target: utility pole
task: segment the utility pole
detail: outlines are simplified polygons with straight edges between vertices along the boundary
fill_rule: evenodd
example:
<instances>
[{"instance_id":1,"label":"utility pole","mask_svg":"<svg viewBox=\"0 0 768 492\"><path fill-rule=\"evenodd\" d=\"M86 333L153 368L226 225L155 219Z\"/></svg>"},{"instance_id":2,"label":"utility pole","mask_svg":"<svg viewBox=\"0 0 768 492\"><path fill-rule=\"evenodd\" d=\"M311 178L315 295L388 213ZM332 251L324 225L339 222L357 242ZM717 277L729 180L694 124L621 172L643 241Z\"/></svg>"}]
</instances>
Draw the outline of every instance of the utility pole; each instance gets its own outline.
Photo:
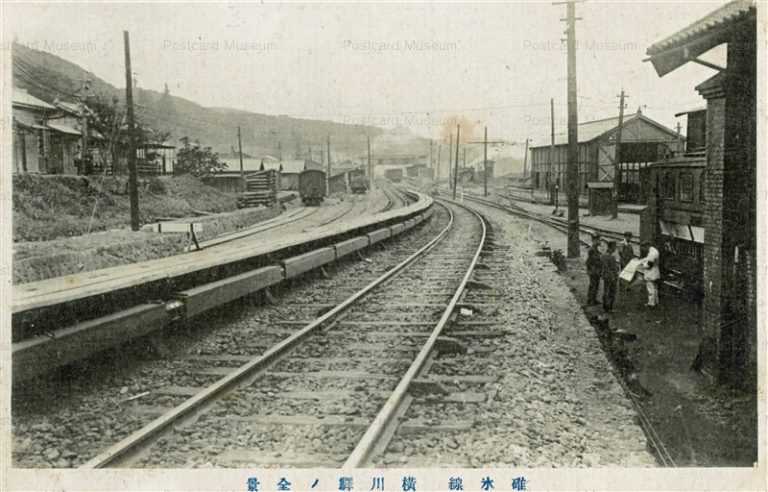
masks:
<instances>
[{"instance_id":1,"label":"utility pole","mask_svg":"<svg viewBox=\"0 0 768 492\"><path fill-rule=\"evenodd\" d=\"M372 161L371 144L370 135L367 135L367 152L368 164L369 186L369 190L372 191L374 186L373 166Z\"/></svg>"},{"instance_id":2,"label":"utility pole","mask_svg":"<svg viewBox=\"0 0 768 492\"><path fill-rule=\"evenodd\" d=\"M281 141L278 141L278 158L281 163L283 159L282 149L282 146Z\"/></svg>"},{"instance_id":3,"label":"utility pole","mask_svg":"<svg viewBox=\"0 0 768 492\"><path fill-rule=\"evenodd\" d=\"M453 165L452 161L453 143L453 138L452 133L449 135L448 164L448 183L449 189L452 189L453 183Z\"/></svg>"},{"instance_id":4,"label":"utility pole","mask_svg":"<svg viewBox=\"0 0 768 492\"><path fill-rule=\"evenodd\" d=\"M331 168L331 160L330 137L328 134L326 143L327 159L327 194L330 195L330 188Z\"/></svg>"},{"instance_id":5,"label":"utility pole","mask_svg":"<svg viewBox=\"0 0 768 492\"><path fill-rule=\"evenodd\" d=\"M128 155L129 177L130 222L132 231L139 231L139 208L137 175L136 156L135 127L132 88L133 81L131 67L129 31L124 31L125 70L126 84L126 99L129 151Z\"/></svg>"},{"instance_id":6,"label":"utility pole","mask_svg":"<svg viewBox=\"0 0 768 492\"><path fill-rule=\"evenodd\" d=\"M620 175L622 131L625 105L625 99L627 96L622 88L620 95L618 96L620 100L619 105L619 119L616 137L613 191L613 201L612 218L615 219L618 217L618 207L619 195Z\"/></svg>"},{"instance_id":7,"label":"utility pole","mask_svg":"<svg viewBox=\"0 0 768 492\"><path fill-rule=\"evenodd\" d=\"M441 145L442 144L438 143L437 150L437 160L435 168L435 182L436 184L439 180L440 176L441 154Z\"/></svg>"},{"instance_id":8,"label":"utility pole","mask_svg":"<svg viewBox=\"0 0 768 492\"><path fill-rule=\"evenodd\" d=\"M554 100L552 97L550 103L551 109L550 113L551 119L551 142L549 156L549 163L547 177L547 183L550 199L550 205L554 204L556 200L555 194L557 191L555 188L555 181L553 178L553 161L555 154L555 134L554 111Z\"/></svg>"},{"instance_id":9,"label":"utility pole","mask_svg":"<svg viewBox=\"0 0 768 492\"><path fill-rule=\"evenodd\" d=\"M89 142L88 139L89 132L88 123L88 119L86 101L88 86L88 81L84 79L80 97L81 123L81 129L82 133L81 140L81 165L83 174L90 174L92 167L92 165L87 162L89 152L88 147Z\"/></svg>"},{"instance_id":10,"label":"utility pole","mask_svg":"<svg viewBox=\"0 0 768 492\"><path fill-rule=\"evenodd\" d=\"M528 147L530 138L528 137L527 137L525 142L524 161L524 178L527 174L527 169L528 151ZM531 175L533 174L531 171Z\"/></svg>"},{"instance_id":11,"label":"utility pole","mask_svg":"<svg viewBox=\"0 0 768 492\"><path fill-rule=\"evenodd\" d=\"M484 187L484 195L486 198L488 194L487 185L488 178L487 155L487 147L488 143L487 126L484 126L484 161L483 165Z\"/></svg>"},{"instance_id":12,"label":"utility pole","mask_svg":"<svg viewBox=\"0 0 768 492\"><path fill-rule=\"evenodd\" d=\"M455 165L453 175L453 198L455 201L456 197L457 186L458 174L459 152L460 132L460 125L457 124L456 150L455 153Z\"/></svg>"},{"instance_id":13,"label":"utility pole","mask_svg":"<svg viewBox=\"0 0 768 492\"><path fill-rule=\"evenodd\" d=\"M568 26L566 31L567 37L567 50L568 56L567 60L568 86L567 97L568 115L568 147L567 180L568 226L567 258L576 258L580 257L579 216L579 185L578 140L577 90L576 55L576 19L575 4L577 0L569 0L565 2L557 2L556 5L566 4L567 10L566 21Z\"/></svg>"},{"instance_id":14,"label":"utility pole","mask_svg":"<svg viewBox=\"0 0 768 492\"><path fill-rule=\"evenodd\" d=\"M239 125L237 130L238 144L238 150L240 171L241 189L244 193L246 189L243 161L243 157L241 137L241 129Z\"/></svg>"},{"instance_id":15,"label":"utility pole","mask_svg":"<svg viewBox=\"0 0 768 492\"><path fill-rule=\"evenodd\" d=\"M433 159L433 141L434 140L430 139L430 148L429 161L429 165L431 168L434 164Z\"/></svg>"}]
</instances>

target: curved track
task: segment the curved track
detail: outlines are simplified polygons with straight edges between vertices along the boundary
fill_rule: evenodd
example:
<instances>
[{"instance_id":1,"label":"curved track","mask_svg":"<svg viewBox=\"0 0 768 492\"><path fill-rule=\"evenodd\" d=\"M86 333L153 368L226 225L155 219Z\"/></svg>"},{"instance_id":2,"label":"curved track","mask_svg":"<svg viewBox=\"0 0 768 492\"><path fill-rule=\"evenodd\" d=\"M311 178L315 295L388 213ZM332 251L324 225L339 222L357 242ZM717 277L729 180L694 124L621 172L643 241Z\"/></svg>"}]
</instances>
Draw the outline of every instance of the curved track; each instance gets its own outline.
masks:
<instances>
[{"instance_id":1,"label":"curved track","mask_svg":"<svg viewBox=\"0 0 768 492\"><path fill-rule=\"evenodd\" d=\"M85 468L177 463L173 458L190 452L185 433L190 432L207 442L220 440L220 434L214 431L207 435L207 430L243 421L260 423L264 426L288 426L301 415L291 415L292 405L286 398L321 398L329 392L338 392L341 398L352 398L357 409L340 423L344 439L334 448L348 452L348 456L325 454L294 463L267 445L258 450L263 464L288 466L312 464L327 466L363 466L371 461L382 438L396 422L400 407L413 380L422 370L465 288L485 241L485 224L479 215L457 205L445 204L445 213L450 215L447 225L425 245L381 276L256 357L220 379L86 463ZM236 466L244 461L252 463L238 454L238 442L218 443L224 450L221 466ZM304 448L319 452L311 430L293 437L306 440ZM328 424L322 411L317 409L318 426ZM368 357L339 357L351 353ZM176 431L182 427L190 429L182 432ZM386 401L380 404L383 393Z\"/></svg>"}]
</instances>

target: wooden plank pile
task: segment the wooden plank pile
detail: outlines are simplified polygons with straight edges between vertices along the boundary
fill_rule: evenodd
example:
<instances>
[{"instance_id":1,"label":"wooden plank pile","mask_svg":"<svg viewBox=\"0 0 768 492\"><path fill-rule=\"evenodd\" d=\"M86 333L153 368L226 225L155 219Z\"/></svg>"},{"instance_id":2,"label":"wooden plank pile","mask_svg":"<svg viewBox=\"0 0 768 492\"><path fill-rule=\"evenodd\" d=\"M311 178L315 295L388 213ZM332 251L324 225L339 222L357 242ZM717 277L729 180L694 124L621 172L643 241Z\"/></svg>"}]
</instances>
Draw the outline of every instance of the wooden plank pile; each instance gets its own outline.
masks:
<instances>
[{"instance_id":1,"label":"wooden plank pile","mask_svg":"<svg viewBox=\"0 0 768 492\"><path fill-rule=\"evenodd\" d=\"M279 177L277 170L266 170L253 173L246 176L246 191L238 197L238 208L255 207L261 205L269 207L276 203Z\"/></svg>"}]
</instances>

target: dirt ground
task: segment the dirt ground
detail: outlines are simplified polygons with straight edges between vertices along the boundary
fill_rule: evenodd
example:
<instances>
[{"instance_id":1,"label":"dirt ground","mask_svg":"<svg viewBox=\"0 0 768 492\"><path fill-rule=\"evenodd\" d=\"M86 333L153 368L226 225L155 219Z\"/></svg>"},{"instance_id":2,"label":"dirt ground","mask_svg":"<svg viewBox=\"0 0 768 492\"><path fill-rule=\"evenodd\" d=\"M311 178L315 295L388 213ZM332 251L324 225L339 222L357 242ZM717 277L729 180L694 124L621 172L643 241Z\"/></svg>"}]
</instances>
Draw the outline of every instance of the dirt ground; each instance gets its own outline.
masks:
<instances>
[{"instance_id":1,"label":"dirt ground","mask_svg":"<svg viewBox=\"0 0 768 492\"><path fill-rule=\"evenodd\" d=\"M639 382L650 394L640 400L641 407L648 417L676 466L728 466L739 467L752 466L757 460L757 395L753 392L742 392L717 386L710 377L696 373L689 368L697 353L701 334L698 305L662 289L660 307L655 311L645 310L645 289L642 284L630 290L619 290L610 322L612 328L625 330L637 335L637 341L628 344L629 358L636 368ZM580 302L585 303L588 280L584 268L585 251L581 261L569 261L569 270L564 277L573 294ZM540 224L531 227L535 237L542 241L549 241L553 248L566 249L564 235ZM586 313L591 316L603 314L601 307L591 307Z\"/></svg>"}]
</instances>

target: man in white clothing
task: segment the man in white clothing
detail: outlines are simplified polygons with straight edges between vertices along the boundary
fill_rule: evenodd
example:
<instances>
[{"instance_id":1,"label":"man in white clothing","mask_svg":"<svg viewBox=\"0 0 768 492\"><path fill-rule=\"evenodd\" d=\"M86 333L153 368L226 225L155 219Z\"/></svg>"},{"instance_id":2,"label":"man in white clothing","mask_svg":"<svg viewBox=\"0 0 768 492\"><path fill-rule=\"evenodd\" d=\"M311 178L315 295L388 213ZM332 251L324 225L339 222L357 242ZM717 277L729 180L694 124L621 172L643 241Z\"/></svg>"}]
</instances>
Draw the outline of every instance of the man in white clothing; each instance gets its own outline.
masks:
<instances>
[{"instance_id":1,"label":"man in white clothing","mask_svg":"<svg viewBox=\"0 0 768 492\"><path fill-rule=\"evenodd\" d=\"M660 279L659 258L659 251L648 242L644 242L641 246L641 263L648 294L648 300L647 307L656 307L659 302L658 288L656 282Z\"/></svg>"}]
</instances>

